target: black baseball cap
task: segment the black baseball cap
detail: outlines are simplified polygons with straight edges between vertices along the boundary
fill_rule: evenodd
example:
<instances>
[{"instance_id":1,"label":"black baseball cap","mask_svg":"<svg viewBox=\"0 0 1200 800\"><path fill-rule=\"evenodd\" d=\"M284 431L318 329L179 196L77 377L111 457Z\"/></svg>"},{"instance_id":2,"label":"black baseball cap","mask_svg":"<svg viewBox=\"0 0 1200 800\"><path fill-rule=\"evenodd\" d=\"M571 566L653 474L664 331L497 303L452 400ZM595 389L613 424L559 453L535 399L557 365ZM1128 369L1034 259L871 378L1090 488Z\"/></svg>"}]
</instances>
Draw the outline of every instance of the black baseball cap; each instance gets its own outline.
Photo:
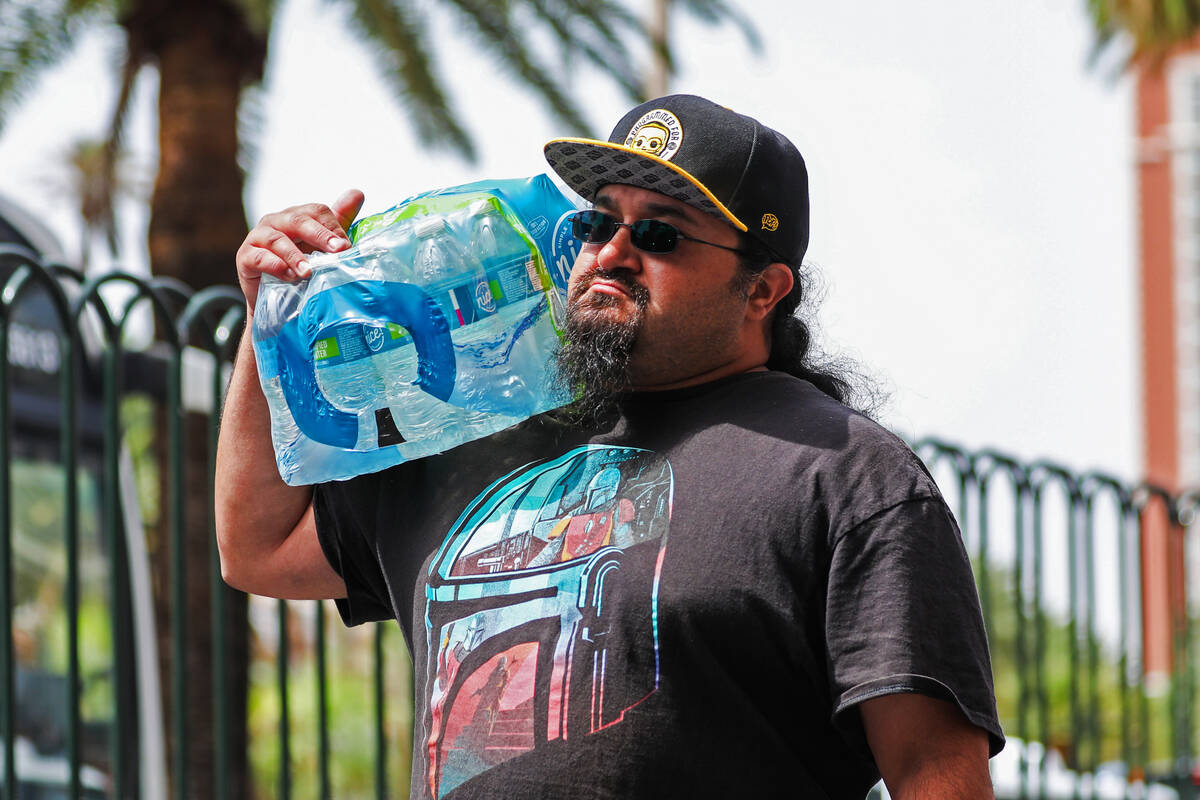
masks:
<instances>
[{"instance_id":1,"label":"black baseball cap","mask_svg":"<svg viewBox=\"0 0 1200 800\"><path fill-rule=\"evenodd\" d=\"M591 202L600 188L609 184L628 184L665 194L727 222L765 245L777 259L798 268L807 248L809 236L809 204L807 171L801 153L785 136L753 119L695 95L671 95L646 102L629 111L617 124L607 141L578 138L554 138L543 147L548 162L569 187Z\"/></svg>"}]
</instances>

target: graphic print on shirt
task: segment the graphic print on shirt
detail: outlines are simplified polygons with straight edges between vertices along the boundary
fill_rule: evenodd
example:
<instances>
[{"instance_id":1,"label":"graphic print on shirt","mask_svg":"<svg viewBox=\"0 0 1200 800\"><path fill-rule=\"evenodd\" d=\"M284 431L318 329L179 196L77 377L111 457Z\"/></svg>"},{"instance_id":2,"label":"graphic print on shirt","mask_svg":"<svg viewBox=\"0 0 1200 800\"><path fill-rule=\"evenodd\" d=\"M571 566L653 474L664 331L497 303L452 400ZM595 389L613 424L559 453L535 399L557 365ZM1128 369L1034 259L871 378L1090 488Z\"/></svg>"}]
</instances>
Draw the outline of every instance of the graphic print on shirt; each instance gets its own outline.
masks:
<instances>
[{"instance_id":1,"label":"graphic print on shirt","mask_svg":"<svg viewBox=\"0 0 1200 800\"><path fill-rule=\"evenodd\" d=\"M626 712L657 691L659 675L657 600L673 497L673 473L666 458L650 450L589 444L554 459L531 463L498 480L467 506L432 561L426 591L426 623L429 643L426 692L428 710L422 723L427 760L424 784L428 798L438 798L503 762L554 742L575 739L620 723Z\"/></svg>"}]
</instances>

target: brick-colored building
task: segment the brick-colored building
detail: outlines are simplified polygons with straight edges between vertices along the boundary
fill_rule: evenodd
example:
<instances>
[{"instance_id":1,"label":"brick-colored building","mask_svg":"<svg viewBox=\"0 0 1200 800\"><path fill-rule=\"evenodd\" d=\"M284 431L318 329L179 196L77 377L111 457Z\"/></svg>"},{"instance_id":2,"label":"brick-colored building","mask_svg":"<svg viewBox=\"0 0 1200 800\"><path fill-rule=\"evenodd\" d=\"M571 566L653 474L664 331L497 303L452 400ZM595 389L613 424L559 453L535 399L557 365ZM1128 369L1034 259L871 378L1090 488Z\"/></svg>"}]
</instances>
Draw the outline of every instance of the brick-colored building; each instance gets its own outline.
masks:
<instances>
[{"instance_id":1,"label":"brick-colored building","mask_svg":"<svg viewBox=\"0 0 1200 800\"><path fill-rule=\"evenodd\" d=\"M1137 165L1143 418L1145 475L1149 481L1174 493L1181 487L1200 485L1200 41L1158 62L1141 64L1137 70ZM1162 504L1152 501L1143 530L1143 586L1146 663L1149 672L1169 671L1171 652L1171 609L1182 609L1184 560L1182 536L1172 534Z\"/></svg>"}]
</instances>

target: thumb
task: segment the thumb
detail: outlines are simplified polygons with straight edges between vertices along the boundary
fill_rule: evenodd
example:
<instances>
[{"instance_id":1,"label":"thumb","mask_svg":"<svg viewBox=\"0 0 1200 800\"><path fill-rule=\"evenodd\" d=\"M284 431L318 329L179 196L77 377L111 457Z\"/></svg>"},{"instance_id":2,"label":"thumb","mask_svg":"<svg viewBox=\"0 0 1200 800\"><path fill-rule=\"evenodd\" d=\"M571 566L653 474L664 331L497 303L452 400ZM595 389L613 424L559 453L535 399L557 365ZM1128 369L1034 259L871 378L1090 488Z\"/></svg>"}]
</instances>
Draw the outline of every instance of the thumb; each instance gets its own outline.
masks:
<instances>
[{"instance_id":1,"label":"thumb","mask_svg":"<svg viewBox=\"0 0 1200 800\"><path fill-rule=\"evenodd\" d=\"M359 212L365 199L364 193L357 189L349 189L341 194L333 203L331 208L337 218L338 224L342 226L343 230L348 230L351 224Z\"/></svg>"}]
</instances>

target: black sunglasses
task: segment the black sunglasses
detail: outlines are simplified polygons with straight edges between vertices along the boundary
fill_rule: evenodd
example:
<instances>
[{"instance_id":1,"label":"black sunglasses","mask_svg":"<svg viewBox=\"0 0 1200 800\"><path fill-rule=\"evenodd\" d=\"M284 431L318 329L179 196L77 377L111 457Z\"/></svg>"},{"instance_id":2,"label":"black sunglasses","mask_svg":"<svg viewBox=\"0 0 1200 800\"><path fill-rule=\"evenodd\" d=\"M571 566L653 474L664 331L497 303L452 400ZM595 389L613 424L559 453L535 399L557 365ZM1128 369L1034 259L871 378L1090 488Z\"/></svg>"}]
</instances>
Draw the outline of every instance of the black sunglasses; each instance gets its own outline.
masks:
<instances>
[{"instance_id":1,"label":"black sunglasses","mask_svg":"<svg viewBox=\"0 0 1200 800\"><path fill-rule=\"evenodd\" d=\"M584 243L601 244L607 242L614 237L620 227L629 228L631 243L638 249L651 254L666 254L674 251L680 239L684 239L741 254L749 255L748 251L695 238L684 234L671 224L653 219L638 220L633 223L624 223L609 214L594 210L582 210L571 216L573 236Z\"/></svg>"}]
</instances>

